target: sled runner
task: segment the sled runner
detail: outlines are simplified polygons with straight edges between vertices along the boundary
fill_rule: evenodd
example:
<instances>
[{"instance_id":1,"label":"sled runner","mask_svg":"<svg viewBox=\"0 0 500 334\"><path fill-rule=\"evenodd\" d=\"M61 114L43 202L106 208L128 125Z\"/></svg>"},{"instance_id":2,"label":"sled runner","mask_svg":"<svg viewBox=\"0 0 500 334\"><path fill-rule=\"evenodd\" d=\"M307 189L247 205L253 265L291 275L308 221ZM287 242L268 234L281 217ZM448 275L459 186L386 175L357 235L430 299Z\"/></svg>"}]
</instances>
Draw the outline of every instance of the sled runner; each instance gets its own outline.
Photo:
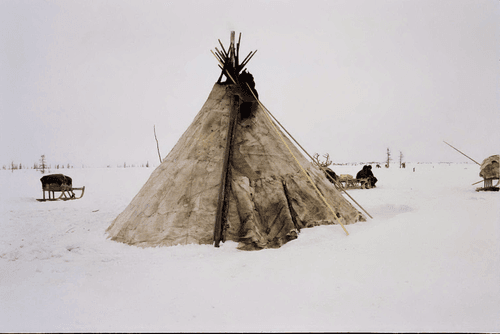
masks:
<instances>
[{"instance_id":1,"label":"sled runner","mask_svg":"<svg viewBox=\"0 0 500 334\"><path fill-rule=\"evenodd\" d=\"M68 200L72 200L81 198L84 194L85 187L75 188L68 186L64 185L60 186L55 185L49 185L43 188L43 199L37 199L37 201L47 201ZM80 196L76 197L75 190L81 191ZM46 191L49 194L47 199L45 195ZM56 198L56 192L61 192Z\"/></svg>"},{"instance_id":2,"label":"sled runner","mask_svg":"<svg viewBox=\"0 0 500 334\"><path fill-rule=\"evenodd\" d=\"M53 174L44 176L40 179L42 183L43 199L37 199L37 201L46 201L69 200L80 199L84 195L85 187L76 188L72 187L72 179L69 177L62 174ZM80 197L76 197L75 190L81 191ZM48 194L48 198L46 198L45 192L49 193ZM60 193L56 198L56 192L60 192Z\"/></svg>"},{"instance_id":3,"label":"sled runner","mask_svg":"<svg viewBox=\"0 0 500 334\"><path fill-rule=\"evenodd\" d=\"M485 178L484 181L483 187L476 188L476 191L498 191L500 190L499 186L500 182L500 179L498 178ZM493 186L493 182L496 180L496 184L494 185Z\"/></svg>"}]
</instances>

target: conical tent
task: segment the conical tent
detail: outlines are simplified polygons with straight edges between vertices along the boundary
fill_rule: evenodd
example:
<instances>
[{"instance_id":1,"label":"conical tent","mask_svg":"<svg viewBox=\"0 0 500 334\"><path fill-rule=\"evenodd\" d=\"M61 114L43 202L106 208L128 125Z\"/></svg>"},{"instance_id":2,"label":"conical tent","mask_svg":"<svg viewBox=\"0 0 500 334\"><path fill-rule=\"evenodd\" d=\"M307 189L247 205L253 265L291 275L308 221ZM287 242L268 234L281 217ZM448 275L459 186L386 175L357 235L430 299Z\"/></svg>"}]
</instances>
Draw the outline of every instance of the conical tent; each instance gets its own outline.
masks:
<instances>
[{"instance_id":1,"label":"conical tent","mask_svg":"<svg viewBox=\"0 0 500 334\"><path fill-rule=\"evenodd\" d=\"M251 91L239 81L239 71L228 75L234 82L216 83L203 107L171 151L126 208L112 223L106 231L112 240L143 247L170 246L181 244L217 244L221 241L231 240L239 243L239 248L249 250L278 247L287 242L296 238L301 228L327 224L348 224L366 219L340 193L320 169L310 163L268 117L265 110L255 98L255 90Z\"/></svg>"}]
</instances>

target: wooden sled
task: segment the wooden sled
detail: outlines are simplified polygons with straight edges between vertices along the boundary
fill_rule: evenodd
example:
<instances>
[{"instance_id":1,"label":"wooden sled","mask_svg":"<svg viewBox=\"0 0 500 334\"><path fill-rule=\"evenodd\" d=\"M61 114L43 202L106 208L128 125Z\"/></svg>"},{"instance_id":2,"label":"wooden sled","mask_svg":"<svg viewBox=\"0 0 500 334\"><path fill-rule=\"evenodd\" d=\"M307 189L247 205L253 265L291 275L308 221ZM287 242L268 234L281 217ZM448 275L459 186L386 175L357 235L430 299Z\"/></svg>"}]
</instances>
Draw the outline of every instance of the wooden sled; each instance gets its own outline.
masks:
<instances>
[{"instance_id":1,"label":"wooden sled","mask_svg":"<svg viewBox=\"0 0 500 334\"><path fill-rule=\"evenodd\" d=\"M351 176L350 178L343 175L340 175L339 179L339 183L343 189L367 189L371 188L370 183L369 183L367 178L356 179Z\"/></svg>"},{"instance_id":2,"label":"wooden sled","mask_svg":"<svg viewBox=\"0 0 500 334\"><path fill-rule=\"evenodd\" d=\"M484 179L484 183L483 187L476 188L476 191L498 191L500 190L499 186L500 180L499 178L490 178L488 179ZM497 181L495 185L493 185L493 181L495 180Z\"/></svg>"},{"instance_id":3,"label":"wooden sled","mask_svg":"<svg viewBox=\"0 0 500 334\"><path fill-rule=\"evenodd\" d=\"M43 201L71 200L79 199L84 196L85 187L75 188L71 186L65 185L49 184L42 188L43 192L43 199L37 199L37 201L45 202ZM76 196L75 191L76 190L82 191L79 197ZM55 194L56 192L60 192L60 194L57 198ZM46 191L48 194L48 198L46 198L45 193Z\"/></svg>"}]
</instances>

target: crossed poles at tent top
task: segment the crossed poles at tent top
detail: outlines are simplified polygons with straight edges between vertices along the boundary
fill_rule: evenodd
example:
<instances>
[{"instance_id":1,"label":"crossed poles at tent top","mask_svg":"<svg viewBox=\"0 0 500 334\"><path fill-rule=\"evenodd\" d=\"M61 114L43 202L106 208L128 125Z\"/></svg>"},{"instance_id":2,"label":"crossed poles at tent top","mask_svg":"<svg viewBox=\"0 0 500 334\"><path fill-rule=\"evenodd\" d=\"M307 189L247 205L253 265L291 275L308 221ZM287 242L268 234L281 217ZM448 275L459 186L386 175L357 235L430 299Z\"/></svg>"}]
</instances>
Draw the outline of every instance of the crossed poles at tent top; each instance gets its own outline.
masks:
<instances>
[{"instance_id":1,"label":"crossed poles at tent top","mask_svg":"<svg viewBox=\"0 0 500 334\"><path fill-rule=\"evenodd\" d=\"M239 77L240 73L245 67L258 50L250 52L244 59L240 65L239 60L239 52L241 37L241 32L239 35L238 41L235 46L235 32L231 30L230 44L227 52L219 38L218 40L221 47L221 51L215 46L215 53L211 50L212 53L219 62L219 67L222 71L220 76L217 82L220 83L223 74L235 84L239 84Z\"/></svg>"}]
</instances>

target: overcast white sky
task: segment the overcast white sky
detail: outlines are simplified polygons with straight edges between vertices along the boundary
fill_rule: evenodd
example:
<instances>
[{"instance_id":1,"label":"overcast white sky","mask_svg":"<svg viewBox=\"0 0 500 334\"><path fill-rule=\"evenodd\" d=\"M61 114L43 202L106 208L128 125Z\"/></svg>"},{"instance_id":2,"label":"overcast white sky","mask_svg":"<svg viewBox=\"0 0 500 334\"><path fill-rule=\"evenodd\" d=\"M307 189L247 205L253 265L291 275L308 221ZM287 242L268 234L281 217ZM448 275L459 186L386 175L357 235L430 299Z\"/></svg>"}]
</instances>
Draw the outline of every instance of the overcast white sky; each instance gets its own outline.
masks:
<instances>
[{"instance_id":1,"label":"overcast white sky","mask_svg":"<svg viewBox=\"0 0 500 334\"><path fill-rule=\"evenodd\" d=\"M33 165L43 153L50 164L67 164L93 166L159 163L152 129L155 124L163 158L167 154L198 113L220 74L216 61L210 52L218 45L218 38L227 46L231 29L242 34L241 53L259 50L247 67L254 76L261 101L310 153L329 153L334 162L384 161L388 147L396 160L401 151L408 162L470 161L443 143L447 141L477 161L500 152L500 2L496 0L468 0L224 1L84 1L0 0L0 167L11 163Z\"/></svg>"}]
</instances>

